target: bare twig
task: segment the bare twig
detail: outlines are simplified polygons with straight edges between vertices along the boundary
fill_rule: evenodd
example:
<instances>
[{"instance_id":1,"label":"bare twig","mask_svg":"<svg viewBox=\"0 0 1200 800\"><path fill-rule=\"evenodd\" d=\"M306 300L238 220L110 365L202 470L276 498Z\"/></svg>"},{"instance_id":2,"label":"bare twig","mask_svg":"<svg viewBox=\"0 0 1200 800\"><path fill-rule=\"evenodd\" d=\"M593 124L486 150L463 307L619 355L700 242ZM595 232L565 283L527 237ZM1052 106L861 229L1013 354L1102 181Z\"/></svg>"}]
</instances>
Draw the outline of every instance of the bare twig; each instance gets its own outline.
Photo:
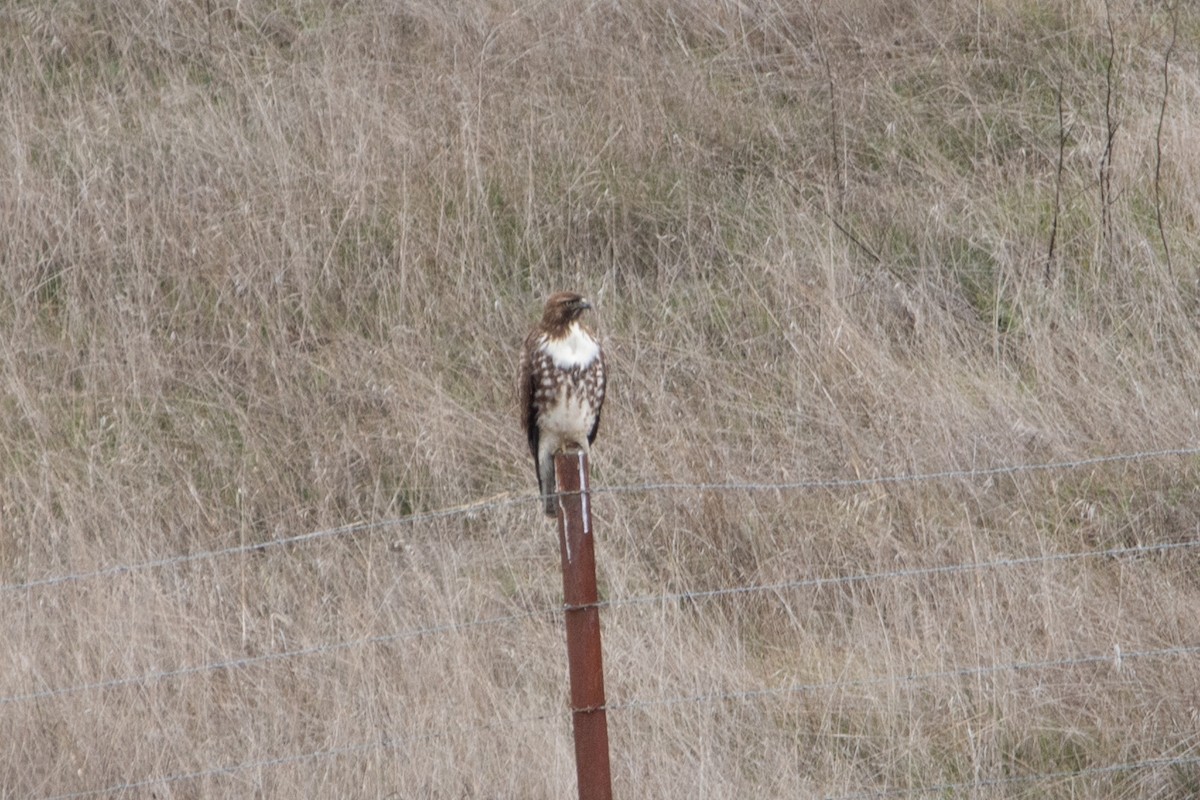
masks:
<instances>
[{"instance_id":1,"label":"bare twig","mask_svg":"<svg viewBox=\"0 0 1200 800\"><path fill-rule=\"evenodd\" d=\"M877 251L861 238L846 224L841 221L824 206L806 195L796 181L790 176L785 175L780 178L800 197L807 201L810 206L829 220L836 230L841 233L865 255L874 263L879 264L884 261Z\"/></svg>"},{"instance_id":2,"label":"bare twig","mask_svg":"<svg viewBox=\"0 0 1200 800\"><path fill-rule=\"evenodd\" d=\"M1051 271L1055 255L1059 216L1061 204L1061 195L1064 164L1065 145L1068 134L1066 130L1061 77L1056 91L1059 128L1058 154L1056 171L1054 207L1047 255L1044 272L1044 280L1047 286L1051 283L1052 277Z\"/></svg>"},{"instance_id":3,"label":"bare twig","mask_svg":"<svg viewBox=\"0 0 1200 800\"><path fill-rule=\"evenodd\" d=\"M818 35L816 39L820 57L823 63L829 96L830 130L830 143L834 166L837 189L837 208L839 213L843 212L844 208L847 179L845 167L841 155L841 145L839 133L841 126L835 82L830 61L821 42L822 37Z\"/></svg>"},{"instance_id":4,"label":"bare twig","mask_svg":"<svg viewBox=\"0 0 1200 800\"><path fill-rule=\"evenodd\" d=\"M1105 119L1106 141L1099 168L1099 182L1102 218L1102 232L1108 264L1113 263L1112 181L1113 154L1119 122L1115 117L1117 100L1115 83L1116 41L1110 0L1105 0L1106 21L1109 49L1105 73Z\"/></svg>"},{"instance_id":5,"label":"bare twig","mask_svg":"<svg viewBox=\"0 0 1200 800\"><path fill-rule=\"evenodd\" d=\"M1173 268L1170 248L1165 230L1162 208L1161 185L1162 150L1162 132L1170 89L1169 70L1171 57L1177 41L1178 27L1177 3L1166 6L1171 23L1171 38L1164 55L1162 71L1163 83L1163 93L1159 111L1155 141L1155 162L1154 181L1155 215L1169 275L1173 277Z\"/></svg>"},{"instance_id":6,"label":"bare twig","mask_svg":"<svg viewBox=\"0 0 1200 800\"><path fill-rule=\"evenodd\" d=\"M844 213L847 182L846 168L842 157L841 124L835 80L829 55L824 46L824 38L819 16L824 3L819 3L809 9L809 20L813 33L813 39L820 64L823 70L828 93L829 119L829 140L833 166L833 173L836 194L835 207L838 214Z\"/></svg>"},{"instance_id":7,"label":"bare twig","mask_svg":"<svg viewBox=\"0 0 1200 800\"><path fill-rule=\"evenodd\" d=\"M853 232L850 228L838 219L825 208L816 203L811 204L832 223L836 229L855 245L873 262L877 264L882 263L882 259L876 250L874 249Z\"/></svg>"}]
</instances>

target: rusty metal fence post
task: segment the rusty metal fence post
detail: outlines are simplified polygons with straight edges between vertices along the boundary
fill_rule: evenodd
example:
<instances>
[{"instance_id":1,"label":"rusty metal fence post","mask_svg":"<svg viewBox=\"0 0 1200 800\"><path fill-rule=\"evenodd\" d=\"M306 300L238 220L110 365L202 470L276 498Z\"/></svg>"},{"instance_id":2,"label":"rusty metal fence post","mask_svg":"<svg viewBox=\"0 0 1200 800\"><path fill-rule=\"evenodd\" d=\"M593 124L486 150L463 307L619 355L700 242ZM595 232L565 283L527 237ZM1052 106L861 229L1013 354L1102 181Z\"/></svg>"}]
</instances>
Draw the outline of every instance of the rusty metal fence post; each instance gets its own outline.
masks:
<instances>
[{"instance_id":1,"label":"rusty metal fence post","mask_svg":"<svg viewBox=\"0 0 1200 800\"><path fill-rule=\"evenodd\" d=\"M555 467L560 547L563 573L565 620L579 800L612 800L612 791L603 676L601 640L590 504L587 454L580 452L555 454Z\"/></svg>"}]
</instances>

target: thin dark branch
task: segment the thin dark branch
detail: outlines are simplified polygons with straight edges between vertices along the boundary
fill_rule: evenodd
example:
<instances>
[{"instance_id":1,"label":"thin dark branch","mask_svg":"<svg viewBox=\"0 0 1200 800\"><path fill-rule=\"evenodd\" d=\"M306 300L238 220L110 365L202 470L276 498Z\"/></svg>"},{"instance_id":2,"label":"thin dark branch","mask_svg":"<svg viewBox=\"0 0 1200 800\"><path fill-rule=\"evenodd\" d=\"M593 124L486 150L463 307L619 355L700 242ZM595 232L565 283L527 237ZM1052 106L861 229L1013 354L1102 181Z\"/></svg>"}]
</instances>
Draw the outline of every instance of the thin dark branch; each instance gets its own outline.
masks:
<instances>
[{"instance_id":1,"label":"thin dark branch","mask_svg":"<svg viewBox=\"0 0 1200 800\"><path fill-rule=\"evenodd\" d=\"M1061 77L1056 91L1059 130L1058 152L1055 183L1055 190L1054 207L1047 255L1044 272L1044 279L1047 286L1053 281L1051 272L1055 255L1061 200L1061 195L1064 166L1065 147L1067 136L1063 99L1063 82Z\"/></svg>"},{"instance_id":2,"label":"thin dark branch","mask_svg":"<svg viewBox=\"0 0 1200 800\"><path fill-rule=\"evenodd\" d=\"M1171 38L1164 55L1162 71L1163 81L1163 93L1159 111L1155 141L1155 156L1154 189L1156 221L1168 269L1168 275L1174 276L1170 248L1166 234L1162 209L1161 185L1162 149L1162 133L1170 89L1170 60L1176 44L1178 31L1178 2L1166 7L1171 21Z\"/></svg>"},{"instance_id":3,"label":"thin dark branch","mask_svg":"<svg viewBox=\"0 0 1200 800\"><path fill-rule=\"evenodd\" d=\"M790 176L778 176L798 195L806 200L810 205L829 220L837 230L862 251L872 262L879 264L884 261L878 252L860 238L845 224L821 204L806 196L795 180Z\"/></svg>"},{"instance_id":4,"label":"thin dark branch","mask_svg":"<svg viewBox=\"0 0 1200 800\"><path fill-rule=\"evenodd\" d=\"M827 217L837 230L843 234L876 264L882 263L882 259L875 250L863 241L852 231L824 208L814 203L813 205L823 214Z\"/></svg>"},{"instance_id":5,"label":"thin dark branch","mask_svg":"<svg viewBox=\"0 0 1200 800\"><path fill-rule=\"evenodd\" d=\"M1112 265L1113 237L1112 208L1112 165L1116 134L1120 123L1115 119L1116 93L1115 88L1116 40L1110 0L1105 0L1106 20L1109 49L1105 74L1105 119L1106 141L1099 168L1099 182L1102 217L1102 231L1108 263Z\"/></svg>"},{"instance_id":6,"label":"thin dark branch","mask_svg":"<svg viewBox=\"0 0 1200 800\"><path fill-rule=\"evenodd\" d=\"M837 207L840 214L844 209L846 186L847 180L845 166L842 159L840 137L841 122L838 110L836 87L831 65L822 45L818 45L824 65L828 87L829 97L830 129L830 144L833 157L837 190Z\"/></svg>"},{"instance_id":7,"label":"thin dark branch","mask_svg":"<svg viewBox=\"0 0 1200 800\"><path fill-rule=\"evenodd\" d=\"M841 124L835 80L830 59L823 42L824 36L818 15L822 4L818 4L810 10L810 22L818 57L824 71L828 91L829 111L829 136L836 188L836 210L839 214L844 211L846 190L848 182L846 168L842 158Z\"/></svg>"}]
</instances>

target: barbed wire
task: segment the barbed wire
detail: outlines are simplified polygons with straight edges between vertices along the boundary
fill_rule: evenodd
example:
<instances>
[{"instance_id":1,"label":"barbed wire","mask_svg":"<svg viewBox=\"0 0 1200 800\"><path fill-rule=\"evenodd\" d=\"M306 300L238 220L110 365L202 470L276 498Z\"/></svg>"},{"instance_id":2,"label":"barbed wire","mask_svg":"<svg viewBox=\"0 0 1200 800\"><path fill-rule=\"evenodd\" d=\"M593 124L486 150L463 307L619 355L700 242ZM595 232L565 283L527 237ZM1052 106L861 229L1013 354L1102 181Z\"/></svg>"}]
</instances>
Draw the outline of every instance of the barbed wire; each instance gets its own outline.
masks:
<instances>
[{"instance_id":1,"label":"barbed wire","mask_svg":"<svg viewBox=\"0 0 1200 800\"><path fill-rule=\"evenodd\" d=\"M976 788L987 788L1007 785L1071 779L1173 766L1200 766L1200 756L1174 756L1079 768L1075 770L980 779L969 782L945 783L911 787L898 787L835 795L826 795L824 800L855 800L928 794L942 794ZM264 769L326 758L336 758L376 750L390 750L422 740L436 738L445 734L428 734L420 737L402 738L385 738L344 747L279 757L196 771L139 780L134 782L113 785L98 789L46 796L42 800L76 800L80 798L117 794L158 785L229 775L249 770ZM480 726L481 730L494 726Z\"/></svg>"},{"instance_id":2,"label":"barbed wire","mask_svg":"<svg viewBox=\"0 0 1200 800\"><path fill-rule=\"evenodd\" d=\"M597 608L617 608L629 606L696 601L760 593L775 594L798 589L948 575L976 571L1007 569L1039 564L1096 558L1120 558L1200 548L1199 540L1172 542L1031 556L841 576L806 578L788 581L612 599L595 603ZM452 621L372 636L334 642L255 656L223 660L197 665L62 687L51 688L19 695L0 696L0 706L130 686L142 686L208 672L246 668L282 660L322 655L375 644L384 644L522 621L539 617L553 618L561 614L564 606L559 604L522 612L464 621Z\"/></svg>"},{"instance_id":3,"label":"barbed wire","mask_svg":"<svg viewBox=\"0 0 1200 800\"><path fill-rule=\"evenodd\" d=\"M765 491L834 490L882 485L935 482L950 480L975 480L1014 474L1051 471L1066 471L1092 466L1175 457L1200 456L1200 447L1177 448L1114 454L1053 462L1029 464L1005 465L987 468L976 468L856 478L818 479L778 482L665 482L592 488L591 494L620 494L669 490L678 491Z\"/></svg>"},{"instance_id":4,"label":"barbed wire","mask_svg":"<svg viewBox=\"0 0 1200 800\"><path fill-rule=\"evenodd\" d=\"M1179 550L1200 549L1200 539L1186 541L1127 546L1097 550L1056 553L927 567L922 567L842 576L805 578L766 584L751 584L705 590L687 591L632 597L602 601L595 604L598 608L615 608L623 606L655 604L666 602L685 602L740 595L750 593L781 592L799 589L872 582L876 581L926 577L1009 568L1089 558L1117 558L1156 554Z\"/></svg>"},{"instance_id":5,"label":"barbed wire","mask_svg":"<svg viewBox=\"0 0 1200 800\"><path fill-rule=\"evenodd\" d=\"M0 592L18 592L99 578L114 577L147 570L179 566L188 563L306 543L323 539L361 533L372 530L430 521L448 517L477 513L513 506L536 499L522 496L498 501L481 501L477 503L410 515L389 520L357 522L301 534L223 548L170 556L129 564L119 564L92 570L47 577L19 583L0 585Z\"/></svg>"},{"instance_id":6,"label":"barbed wire","mask_svg":"<svg viewBox=\"0 0 1200 800\"><path fill-rule=\"evenodd\" d=\"M1200 756L1174 756L1148 759L1045 773L1037 773L1029 775L1013 775L995 778L981 778L974 781L925 785L926 786L888 788L864 792L826 796L824 800L867 800L871 798L880 798L931 794L938 795L972 789L991 788L1009 785L1083 778L1115 773L1139 771L1156 768L1187 765L1200 767Z\"/></svg>"},{"instance_id":7,"label":"barbed wire","mask_svg":"<svg viewBox=\"0 0 1200 800\"><path fill-rule=\"evenodd\" d=\"M744 690L608 703L605 710L615 712L646 710L658 706L751 700L788 694L842 690L900 683L913 683L950 678L976 677L1008 671L1034 671L1114 662L1113 654L1095 654L1060 659L958 668L904 676L885 676L873 679L790 685ZM340 747L254 760L184 773L157 776L99 788L49 796L43 800L65 800L126 792L158 785L236 774L243 771L284 766L314 760L337 758L380 749L394 749L418 741L443 737L452 732L443 730L407 737L388 737ZM1027 783L1182 764L1200 764L1200 757L1180 756L1081 768L1077 770L980 779L976 781L893 788L831 796L825 800L863 800L867 798L917 795L1018 783ZM454 728L454 733L469 733L501 727L568 717L569 709L513 720ZM1179 657L1200 654L1200 645L1138 651L1122 654L1121 660Z\"/></svg>"},{"instance_id":8,"label":"barbed wire","mask_svg":"<svg viewBox=\"0 0 1200 800\"><path fill-rule=\"evenodd\" d=\"M319 758L334 758L391 747L396 748L409 740L382 739L375 741L309 753L288 755L231 765L213 767L192 772L158 776L99 788L46 796L42 800L73 800L104 795L119 796L131 791L162 785L169 785L180 782L232 775L248 770L285 766Z\"/></svg>"},{"instance_id":9,"label":"barbed wire","mask_svg":"<svg viewBox=\"0 0 1200 800\"><path fill-rule=\"evenodd\" d=\"M888 485L935 482L950 480L971 480L1023 473L1071 470L1108 464L1200 455L1200 447L1184 447L1114 454L1064 461L857 478L819 479L779 482L657 482L591 488L592 495L610 495L669 491L732 492L840 490ZM91 570L40 578L18 583L0 584L0 593L20 592L95 579L120 576L148 570L174 567L193 562L307 543L319 540L420 523L462 515L473 515L541 501L535 494L489 500L385 520L359 522L258 542L241 544L229 547L163 557L129 564L118 564Z\"/></svg>"},{"instance_id":10,"label":"barbed wire","mask_svg":"<svg viewBox=\"0 0 1200 800\"><path fill-rule=\"evenodd\" d=\"M395 749L421 741L443 738L452 732L447 730L441 730L403 737L386 737L366 742L221 766L187 772L145 778L95 789L85 790L43 797L42 800L73 800L101 795L115 795L159 785L167 785L185 781L233 775L244 771L285 766L314 760L337 758L378 750ZM565 719L569 712L564 710L560 712L504 721L503 725L526 724L560 717ZM472 726L459 726L454 729L454 733L470 733L500 729L502 723L494 722Z\"/></svg>"},{"instance_id":11,"label":"barbed wire","mask_svg":"<svg viewBox=\"0 0 1200 800\"><path fill-rule=\"evenodd\" d=\"M0 697L0 706L30 701L51 699L74 694L131 686L144 686L168 680L209 672L240 669L283 660L333 653L355 648L396 642L520 621L545 616L553 616L562 612L560 607L544 609L459 622L453 622L301 648L254 656L231 659L169 670L150 672L137 675L38 691L25 694Z\"/></svg>"},{"instance_id":12,"label":"barbed wire","mask_svg":"<svg viewBox=\"0 0 1200 800\"><path fill-rule=\"evenodd\" d=\"M1037 671L1109 664L1118 672L1129 662L1193 657L1200 654L1200 644L1172 647L973 666L844 681L793 684L652 698L634 698L607 705L614 713L649 710L676 705L750 701L800 693L830 692ZM1200 541L1167 542L1066 553L1053 553L839 576L800 578L796 580L610 599L596 605L609 608L691 601L876 581L909 579L1013 568L1087 558L1121 558L1181 551L1200 547ZM427 626L301 648L4 697L0 697L0 706L128 686L140 686L220 670L233 670L364 647L559 615L561 605L523 612ZM1110 455L1069 461L862 478L773 482L680 483L666 482L594 488L595 495L667 491L815 491L951 480L976 480L1020 473L1070 469L1159 458L1200 455L1198 447ZM457 516L482 513L537 501L533 495L496 499L388 520L354 523L283 538L161 558L0 586L1 591L13 592L120 575L382 529ZM317 759L337 758L380 749L394 749L417 740L443 736L447 732L433 732L414 737L390 737L334 748L268 758L145 779L104 788L53 796L52 800L120 793L157 785L234 774L246 770L285 766ZM1200 758L1183 756L1086 767L1078 770L863 792L838 796L830 800L946 793L974 788L1200 763ZM567 710L523 721L545 720L567 715ZM476 727L493 728L500 722Z\"/></svg>"},{"instance_id":13,"label":"barbed wire","mask_svg":"<svg viewBox=\"0 0 1200 800\"><path fill-rule=\"evenodd\" d=\"M912 684L950 679L983 677L1008 672L1032 672L1091 665L1108 664L1117 672L1124 670L1126 662L1151 659L1166 659L1200 655L1200 644L1126 652L1116 650L1110 653L1086 655L1039 661L1026 661L974 666L903 675L892 675L856 680L789 684L744 690L736 690L680 695L641 700L637 699L608 703L606 708L611 711L646 710L657 707L689 704L693 705L733 701L739 702L795 694L809 694L903 684Z\"/></svg>"}]
</instances>

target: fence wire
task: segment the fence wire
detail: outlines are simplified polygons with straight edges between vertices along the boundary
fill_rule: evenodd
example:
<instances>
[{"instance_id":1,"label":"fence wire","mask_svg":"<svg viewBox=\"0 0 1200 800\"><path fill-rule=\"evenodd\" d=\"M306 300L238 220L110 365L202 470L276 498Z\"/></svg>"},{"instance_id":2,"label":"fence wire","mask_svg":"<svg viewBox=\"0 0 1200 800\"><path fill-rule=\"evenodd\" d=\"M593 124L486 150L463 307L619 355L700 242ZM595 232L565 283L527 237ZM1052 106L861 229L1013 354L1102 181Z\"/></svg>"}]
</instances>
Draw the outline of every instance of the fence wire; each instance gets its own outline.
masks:
<instances>
[{"instance_id":1,"label":"fence wire","mask_svg":"<svg viewBox=\"0 0 1200 800\"><path fill-rule=\"evenodd\" d=\"M591 495L615 495L672 491L717 492L760 492L831 491L904 484L913 484L957 480L970 481L1024 473L1072 470L1103 465L1178 457L1200 456L1200 447L1176 448L1142 451L1052 462L857 478L816 479L784 482L654 482L591 488ZM541 501L535 494L489 500L385 520L358 522L286 537L191 553L179 554L128 564L118 564L91 570L44 577L18 583L0 584L0 593L20 592L95 579L116 577L148 570L176 567L189 563L220 558L409 525L415 525L445 518L476 515Z\"/></svg>"},{"instance_id":2,"label":"fence wire","mask_svg":"<svg viewBox=\"0 0 1200 800\"><path fill-rule=\"evenodd\" d=\"M70 695L132 686L141 687L173 679L178 679L210 672L243 669L279 661L329 654L360 647L383 644L392 644L402 641L543 617L555 616L562 610L556 607L515 614L433 625L374 636L334 642L255 656L224 660L170 670L150 672L96 682L42 690L25 694L0 697L0 706L31 701L46 700Z\"/></svg>"},{"instance_id":3,"label":"fence wire","mask_svg":"<svg viewBox=\"0 0 1200 800\"><path fill-rule=\"evenodd\" d=\"M910 578L924 578L962 573L994 570L1091 558L1119 558L1159 554L1175 551L1200 549L1200 539L1188 541L1157 543L1079 552L1056 553L983 561L840 576L813 577L765 584L752 584L704 590L686 591L615 599L596 603L599 608L657 604L668 602L688 602L754 593L773 593L837 585L844 585Z\"/></svg>"},{"instance_id":4,"label":"fence wire","mask_svg":"<svg viewBox=\"0 0 1200 800\"><path fill-rule=\"evenodd\" d=\"M117 577L142 571L175 567L190 563L308 543L315 541L405 525L413 525L450 517L462 516L505 508L528 502L535 498L519 497L496 501L488 501L417 514L395 519L369 522L358 522L281 538L192 553L180 554L128 564L118 564L93 570L40 578L24 582L0 585L0 592L19 592L96 579Z\"/></svg>"},{"instance_id":5,"label":"fence wire","mask_svg":"<svg viewBox=\"0 0 1200 800\"><path fill-rule=\"evenodd\" d=\"M826 796L823 800L871 800L879 798L920 796L920 795L961 796L960 793L975 790L1027 784L1074 780L1153 769L1187 766L1200 767L1200 756L1177 756L1153 758L1120 763L1079 768L1075 770L977 779L969 782L946 783L894 788Z\"/></svg>"},{"instance_id":6,"label":"fence wire","mask_svg":"<svg viewBox=\"0 0 1200 800\"><path fill-rule=\"evenodd\" d=\"M112 785L101 788L44 796L41 800L64 800L100 796L119 796L131 791L195 780L231 776L248 771L284 767L311 761L334 759L381 750L397 750L419 742L444 738L452 733L469 734L500 730L501 722L473 726L459 726L452 730L432 731L417 735L398 737L384 737L369 741L342 746L238 763L181 773L166 774ZM512 725L543 721L554 718L566 719L569 713L565 711L557 714L548 714L503 722L503 731Z\"/></svg>"},{"instance_id":7,"label":"fence wire","mask_svg":"<svg viewBox=\"0 0 1200 800\"><path fill-rule=\"evenodd\" d=\"M724 702L743 702L799 694L831 693L848 690L934 682L951 679L988 677L1009 673L1035 672L1084 666L1108 665L1114 672L1119 673L1127 668L1127 663L1142 660L1164 660L1200 655L1200 645L1194 645L1126 652L1115 650L1111 653L1093 654L1039 661L1026 661L959 667L922 673L894 674L858 680L790 684L738 690L720 691L644 699L634 699L609 703L605 707L611 711L634 711L681 705L710 704Z\"/></svg>"},{"instance_id":8,"label":"fence wire","mask_svg":"<svg viewBox=\"0 0 1200 800\"><path fill-rule=\"evenodd\" d=\"M953 782L881 789L834 795L824 795L822 800L868 800L893 797L908 797L926 795L952 795L975 789L1071 780L1170 767L1200 767L1200 756L1181 755L1078 768L1074 770L979 779L968 782ZM329 759L382 750L396 750L418 741L439 738L445 734L431 733L419 737L383 738L342 747L277 757L185 773L166 775L113 785L98 789L46 796L42 800L69 800L106 795L113 796L136 790L200 779L228 776L247 771L282 767L309 761ZM474 729L460 731L468 733L494 729L496 726L480 726ZM544 716L521 722L545 720Z\"/></svg>"},{"instance_id":9,"label":"fence wire","mask_svg":"<svg viewBox=\"0 0 1200 800\"><path fill-rule=\"evenodd\" d=\"M643 712L675 706L746 702L807 693L827 693L1054 670L1107 665L1117 674L1134 662L1193 658L1200 655L1200 643L1172 647L1084 654L1055 659L962 666L919 673L881 675L857 680L790 684L657 697L634 697L607 704L613 713ZM1093 558L1131 558L1200 549L1200 537L1192 541L1177 541L1076 552L1043 554L840 576L808 577L785 581L609 599L596 604L603 609L677 603L879 581L929 578ZM826 479L778 482L646 483L593 488L593 496L662 492L764 492L833 491L956 480L971 481L1025 473L1074 470L1088 467L1175 457L1200 457L1200 448L1188 447L1108 455L1065 461L847 479ZM517 613L463 621L452 621L258 656L232 659L2 697L0 706L182 679L208 672L245 669L291 659L305 658L378 644L386 644L560 615L561 605ZM181 565L453 517L475 515L538 502L534 495L495 499L388 520L354 523L277 539L39 578L25 582L0 585L0 593L15 593ZM550 720L566 721L569 711L521 719L428 732L410 737L386 737L349 745L141 779L108 787L50 796L49 800L115 795L146 788L385 750L396 750L422 740ZM837 800L951 794L983 788L1071 780L1117 773L1200 765L1190 746L1182 755L1087 767L1069 771L985 778L965 782L891 788L828 796L826 800Z\"/></svg>"},{"instance_id":10,"label":"fence wire","mask_svg":"<svg viewBox=\"0 0 1200 800\"><path fill-rule=\"evenodd\" d=\"M1158 554L1176 551L1200 549L1200 540L1164 543L1022 557L850 575L807 578L781 582L741 585L716 589L639 596L602 601L596 604L600 609L691 602L755 594L776 594L803 589L894 580L935 577L965 573L1017 568L1031 565L1100 558L1122 558ZM284 660L312 657L379 644L389 644L431 636L484 628L539 618L554 618L563 611L563 605L554 605L519 613L462 621L449 621L372 636L332 642L257 656L222 660L170 670L158 671L82 684L46 689L19 695L0 696L0 706L131 686L143 686L215 671L244 669Z\"/></svg>"},{"instance_id":11,"label":"fence wire","mask_svg":"<svg viewBox=\"0 0 1200 800\"><path fill-rule=\"evenodd\" d=\"M620 494L667 491L736 491L741 492L838 490L887 485L939 482L954 480L970 481L1026 473L1075 470L1086 467L1173 457L1200 456L1200 447L1178 448L1115 454L1054 462L1012 465L857 478L821 479L773 483L769 482L711 482L705 483L667 482L593 488L592 494Z\"/></svg>"},{"instance_id":12,"label":"fence wire","mask_svg":"<svg viewBox=\"0 0 1200 800\"><path fill-rule=\"evenodd\" d=\"M1139 651L1121 654L1094 654L1053 660L964 667L903 676L889 675L872 679L801 684L608 703L605 710L612 712L645 711L658 707L751 701L801 693L831 692L866 688L884 685L908 684L958 678L987 676L1005 672L1026 672L1108 664L1119 671L1126 661L1175 658L1200 654L1200 645ZM66 800L104 795L117 795L134 790L216 777L230 776L247 771L288 766L309 761L334 759L379 750L395 750L422 741L441 738L454 734L471 734L508 728L512 725L560 720L565 722L570 712L565 708L559 712L545 713L520 719L428 732L417 736L387 737L350 745L249 761L194 771L156 776L90 790L54 795L43 800ZM893 788L826 796L824 800L856 800L952 793L973 789L1074 779L1169 766L1200 765L1200 756L1181 755L1081 768L1075 770L977 779L969 782L945 783Z\"/></svg>"}]
</instances>

